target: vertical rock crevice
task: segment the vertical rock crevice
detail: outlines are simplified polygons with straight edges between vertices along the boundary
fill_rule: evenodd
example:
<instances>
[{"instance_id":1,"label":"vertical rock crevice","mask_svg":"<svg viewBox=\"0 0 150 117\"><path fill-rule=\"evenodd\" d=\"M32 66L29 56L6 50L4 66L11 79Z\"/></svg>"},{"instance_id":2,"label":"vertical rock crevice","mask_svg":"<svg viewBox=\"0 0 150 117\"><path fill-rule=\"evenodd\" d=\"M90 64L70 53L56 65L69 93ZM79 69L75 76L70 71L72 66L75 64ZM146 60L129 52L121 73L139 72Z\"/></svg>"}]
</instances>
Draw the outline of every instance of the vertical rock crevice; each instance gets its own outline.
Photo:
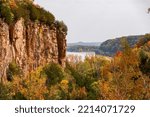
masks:
<instances>
[{"instance_id":1,"label":"vertical rock crevice","mask_svg":"<svg viewBox=\"0 0 150 117\"><path fill-rule=\"evenodd\" d=\"M5 82L6 80L6 72L9 64L12 60L12 55L10 42L9 31L9 27L4 21L0 19L0 82Z\"/></svg>"},{"instance_id":2,"label":"vertical rock crevice","mask_svg":"<svg viewBox=\"0 0 150 117\"><path fill-rule=\"evenodd\" d=\"M62 31L58 30L57 33L57 38L58 52L58 60L59 64L63 66L64 67L65 67L66 55L66 46L67 48L66 41L66 33Z\"/></svg>"}]
</instances>

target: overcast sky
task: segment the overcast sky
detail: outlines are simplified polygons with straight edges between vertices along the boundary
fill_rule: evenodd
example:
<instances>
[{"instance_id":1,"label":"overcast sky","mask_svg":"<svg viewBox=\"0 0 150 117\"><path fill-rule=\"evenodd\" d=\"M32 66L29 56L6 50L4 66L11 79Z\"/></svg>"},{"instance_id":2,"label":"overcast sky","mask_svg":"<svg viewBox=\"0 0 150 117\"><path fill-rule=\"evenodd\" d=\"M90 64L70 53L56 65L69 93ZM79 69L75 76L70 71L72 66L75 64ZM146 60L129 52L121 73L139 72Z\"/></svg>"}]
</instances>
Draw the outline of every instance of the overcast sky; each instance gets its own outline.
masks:
<instances>
[{"instance_id":1,"label":"overcast sky","mask_svg":"<svg viewBox=\"0 0 150 117\"><path fill-rule=\"evenodd\" d=\"M150 14L146 13L149 6L150 8L150 0L35 0L35 3L37 3L41 6L53 13L58 20L62 20L67 24L68 28L67 42L77 42L81 41L88 42L102 42L108 39L124 36L142 34L149 33L150 31Z\"/></svg>"}]
</instances>

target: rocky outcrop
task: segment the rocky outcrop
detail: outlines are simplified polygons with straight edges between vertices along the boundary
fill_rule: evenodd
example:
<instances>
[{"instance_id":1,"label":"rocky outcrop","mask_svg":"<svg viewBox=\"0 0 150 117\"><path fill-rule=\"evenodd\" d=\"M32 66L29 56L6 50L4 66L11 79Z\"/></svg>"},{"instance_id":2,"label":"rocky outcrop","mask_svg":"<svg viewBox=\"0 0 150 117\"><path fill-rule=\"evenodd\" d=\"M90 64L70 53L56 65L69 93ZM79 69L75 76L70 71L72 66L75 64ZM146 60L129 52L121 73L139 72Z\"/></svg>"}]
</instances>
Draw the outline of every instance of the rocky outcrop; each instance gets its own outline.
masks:
<instances>
[{"instance_id":1,"label":"rocky outcrop","mask_svg":"<svg viewBox=\"0 0 150 117\"><path fill-rule=\"evenodd\" d=\"M64 68L65 66L66 52L66 47L67 47L66 43L66 39L63 39L66 37L66 33L62 31L58 30L57 33L57 38L58 52L58 60L59 64L63 66Z\"/></svg>"},{"instance_id":2,"label":"rocky outcrop","mask_svg":"<svg viewBox=\"0 0 150 117\"><path fill-rule=\"evenodd\" d=\"M4 22L0 20L0 82L2 82L6 80L3 78L6 78L6 70L8 66L10 61L12 61L12 55L10 42L9 37L9 27Z\"/></svg>"},{"instance_id":3,"label":"rocky outcrop","mask_svg":"<svg viewBox=\"0 0 150 117\"><path fill-rule=\"evenodd\" d=\"M23 72L23 73L27 73L31 71L36 69L38 66L42 66L49 63L49 62L53 62L58 63L65 67L66 47L66 33L63 32L59 30L57 30L56 26L51 27L43 24L32 22L24 22L24 19L21 18L21 19L17 21L17 22L10 26L9 26L4 22L0 19L0 76L1 80L5 78L6 78L6 70L8 67L9 63L13 60L19 65Z\"/></svg>"}]
</instances>

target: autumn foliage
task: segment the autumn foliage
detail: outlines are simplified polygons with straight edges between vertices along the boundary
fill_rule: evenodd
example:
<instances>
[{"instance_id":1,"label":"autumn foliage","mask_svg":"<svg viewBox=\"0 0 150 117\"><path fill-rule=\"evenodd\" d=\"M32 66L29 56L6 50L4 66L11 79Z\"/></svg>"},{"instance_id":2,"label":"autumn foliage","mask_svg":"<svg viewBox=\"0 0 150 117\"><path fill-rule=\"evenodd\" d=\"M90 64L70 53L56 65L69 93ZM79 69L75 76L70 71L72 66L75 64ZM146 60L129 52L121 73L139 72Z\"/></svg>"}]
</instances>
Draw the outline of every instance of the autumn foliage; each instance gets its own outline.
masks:
<instances>
[{"instance_id":1,"label":"autumn foliage","mask_svg":"<svg viewBox=\"0 0 150 117\"><path fill-rule=\"evenodd\" d=\"M123 38L122 45L122 51L117 52L115 56L110 59L106 59L105 57L99 56L88 57L83 61L79 61L78 58L72 59L66 63L66 68L63 68L59 65L54 63L50 63L44 67L40 67L35 71L30 72L26 77L26 78L21 75L17 75L18 73L20 74L18 66L14 63L10 63L9 73L11 73L11 80L4 84L0 83L0 99L6 99L39 100L72 100L70 99L79 100L85 100L89 99L96 100L110 100L108 99L115 100L141 100L150 99L150 51L149 40L139 47L130 48L127 41Z\"/></svg>"}]
</instances>

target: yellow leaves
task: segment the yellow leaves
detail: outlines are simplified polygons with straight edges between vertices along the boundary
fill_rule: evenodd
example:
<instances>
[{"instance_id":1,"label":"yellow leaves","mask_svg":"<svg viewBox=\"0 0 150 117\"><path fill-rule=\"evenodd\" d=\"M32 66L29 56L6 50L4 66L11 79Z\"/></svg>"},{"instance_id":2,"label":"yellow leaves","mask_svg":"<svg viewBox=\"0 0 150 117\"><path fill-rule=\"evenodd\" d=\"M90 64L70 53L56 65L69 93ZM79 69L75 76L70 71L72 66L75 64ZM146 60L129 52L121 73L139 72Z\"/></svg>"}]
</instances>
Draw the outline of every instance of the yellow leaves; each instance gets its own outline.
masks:
<instances>
[{"instance_id":1,"label":"yellow leaves","mask_svg":"<svg viewBox=\"0 0 150 117\"><path fill-rule=\"evenodd\" d=\"M25 98L31 100L35 100L39 99L40 100L44 99L44 95L48 92L46 85L46 78L40 78L41 76L41 70L43 69L39 68L38 67L37 71L30 73L30 74L27 78L23 78L15 77L14 78L13 82L11 84L11 88L12 96L15 96L18 92L22 94ZM19 98L18 96L17 98Z\"/></svg>"},{"instance_id":2,"label":"yellow leaves","mask_svg":"<svg viewBox=\"0 0 150 117\"><path fill-rule=\"evenodd\" d=\"M46 80L42 78L40 79L39 79L35 77L32 78L29 78L25 79L23 85L23 90L22 88L21 92L26 98L27 96L27 100L28 99L34 100L32 99L36 100L34 99L40 99L40 100L45 98L43 97L44 93L48 90L47 89L45 85Z\"/></svg>"},{"instance_id":3,"label":"yellow leaves","mask_svg":"<svg viewBox=\"0 0 150 117\"><path fill-rule=\"evenodd\" d=\"M19 92L25 97L26 97L26 99L32 100L39 99L41 100L45 98L43 97L45 93L47 90L46 86L45 85L45 79L29 78L24 79L19 81L19 78L18 78L14 81L13 82L13 89L15 92L15 94Z\"/></svg>"},{"instance_id":4,"label":"yellow leaves","mask_svg":"<svg viewBox=\"0 0 150 117\"><path fill-rule=\"evenodd\" d=\"M103 83L102 86L103 91L107 93L109 92L109 84L107 83Z\"/></svg>"},{"instance_id":5,"label":"yellow leaves","mask_svg":"<svg viewBox=\"0 0 150 117\"><path fill-rule=\"evenodd\" d=\"M43 28L41 26L39 29L39 33L42 34L43 30Z\"/></svg>"},{"instance_id":6,"label":"yellow leaves","mask_svg":"<svg viewBox=\"0 0 150 117\"><path fill-rule=\"evenodd\" d=\"M55 99L81 99L79 100L88 99L143 99L150 99L150 80L148 75L143 75L139 68L139 62L138 53L140 49L136 48L126 53L119 53L110 61L103 59L99 57L91 58L86 58L85 62L72 63L68 65L68 67L58 74L59 69L55 69L55 64L50 68L52 69L47 69L47 73L52 72L47 76L42 72L43 68L39 67L36 71L32 71L27 78L19 78L15 77L11 85L11 96L18 96L18 91L22 95L27 99ZM53 75L53 80L57 81L54 83L48 84L47 77L51 82ZM61 80L59 76L62 76ZM56 79L58 76L58 80ZM62 75L63 72L63 77Z\"/></svg>"},{"instance_id":7,"label":"yellow leaves","mask_svg":"<svg viewBox=\"0 0 150 117\"><path fill-rule=\"evenodd\" d=\"M10 7L13 8L17 7L15 0L9 0Z\"/></svg>"},{"instance_id":8,"label":"yellow leaves","mask_svg":"<svg viewBox=\"0 0 150 117\"><path fill-rule=\"evenodd\" d=\"M61 90L60 90L58 85L55 85L51 86L47 94L47 95L46 99L50 100L48 99L53 100L60 100L61 98Z\"/></svg>"},{"instance_id":9,"label":"yellow leaves","mask_svg":"<svg viewBox=\"0 0 150 117\"><path fill-rule=\"evenodd\" d=\"M69 81L67 80L62 80L60 84L61 90L66 94L68 94L68 87L69 89L68 85Z\"/></svg>"},{"instance_id":10,"label":"yellow leaves","mask_svg":"<svg viewBox=\"0 0 150 117\"><path fill-rule=\"evenodd\" d=\"M85 87L75 87L77 88L74 87L72 91L71 93L70 91L69 97L70 95L70 99L79 100L87 99L87 92Z\"/></svg>"},{"instance_id":11,"label":"yellow leaves","mask_svg":"<svg viewBox=\"0 0 150 117\"><path fill-rule=\"evenodd\" d=\"M100 83L100 90L102 95L104 99L110 99L110 84L108 82L102 81Z\"/></svg>"},{"instance_id":12,"label":"yellow leaves","mask_svg":"<svg viewBox=\"0 0 150 117\"><path fill-rule=\"evenodd\" d=\"M68 85L69 81L68 83L68 80L62 80L61 83L63 85Z\"/></svg>"}]
</instances>

